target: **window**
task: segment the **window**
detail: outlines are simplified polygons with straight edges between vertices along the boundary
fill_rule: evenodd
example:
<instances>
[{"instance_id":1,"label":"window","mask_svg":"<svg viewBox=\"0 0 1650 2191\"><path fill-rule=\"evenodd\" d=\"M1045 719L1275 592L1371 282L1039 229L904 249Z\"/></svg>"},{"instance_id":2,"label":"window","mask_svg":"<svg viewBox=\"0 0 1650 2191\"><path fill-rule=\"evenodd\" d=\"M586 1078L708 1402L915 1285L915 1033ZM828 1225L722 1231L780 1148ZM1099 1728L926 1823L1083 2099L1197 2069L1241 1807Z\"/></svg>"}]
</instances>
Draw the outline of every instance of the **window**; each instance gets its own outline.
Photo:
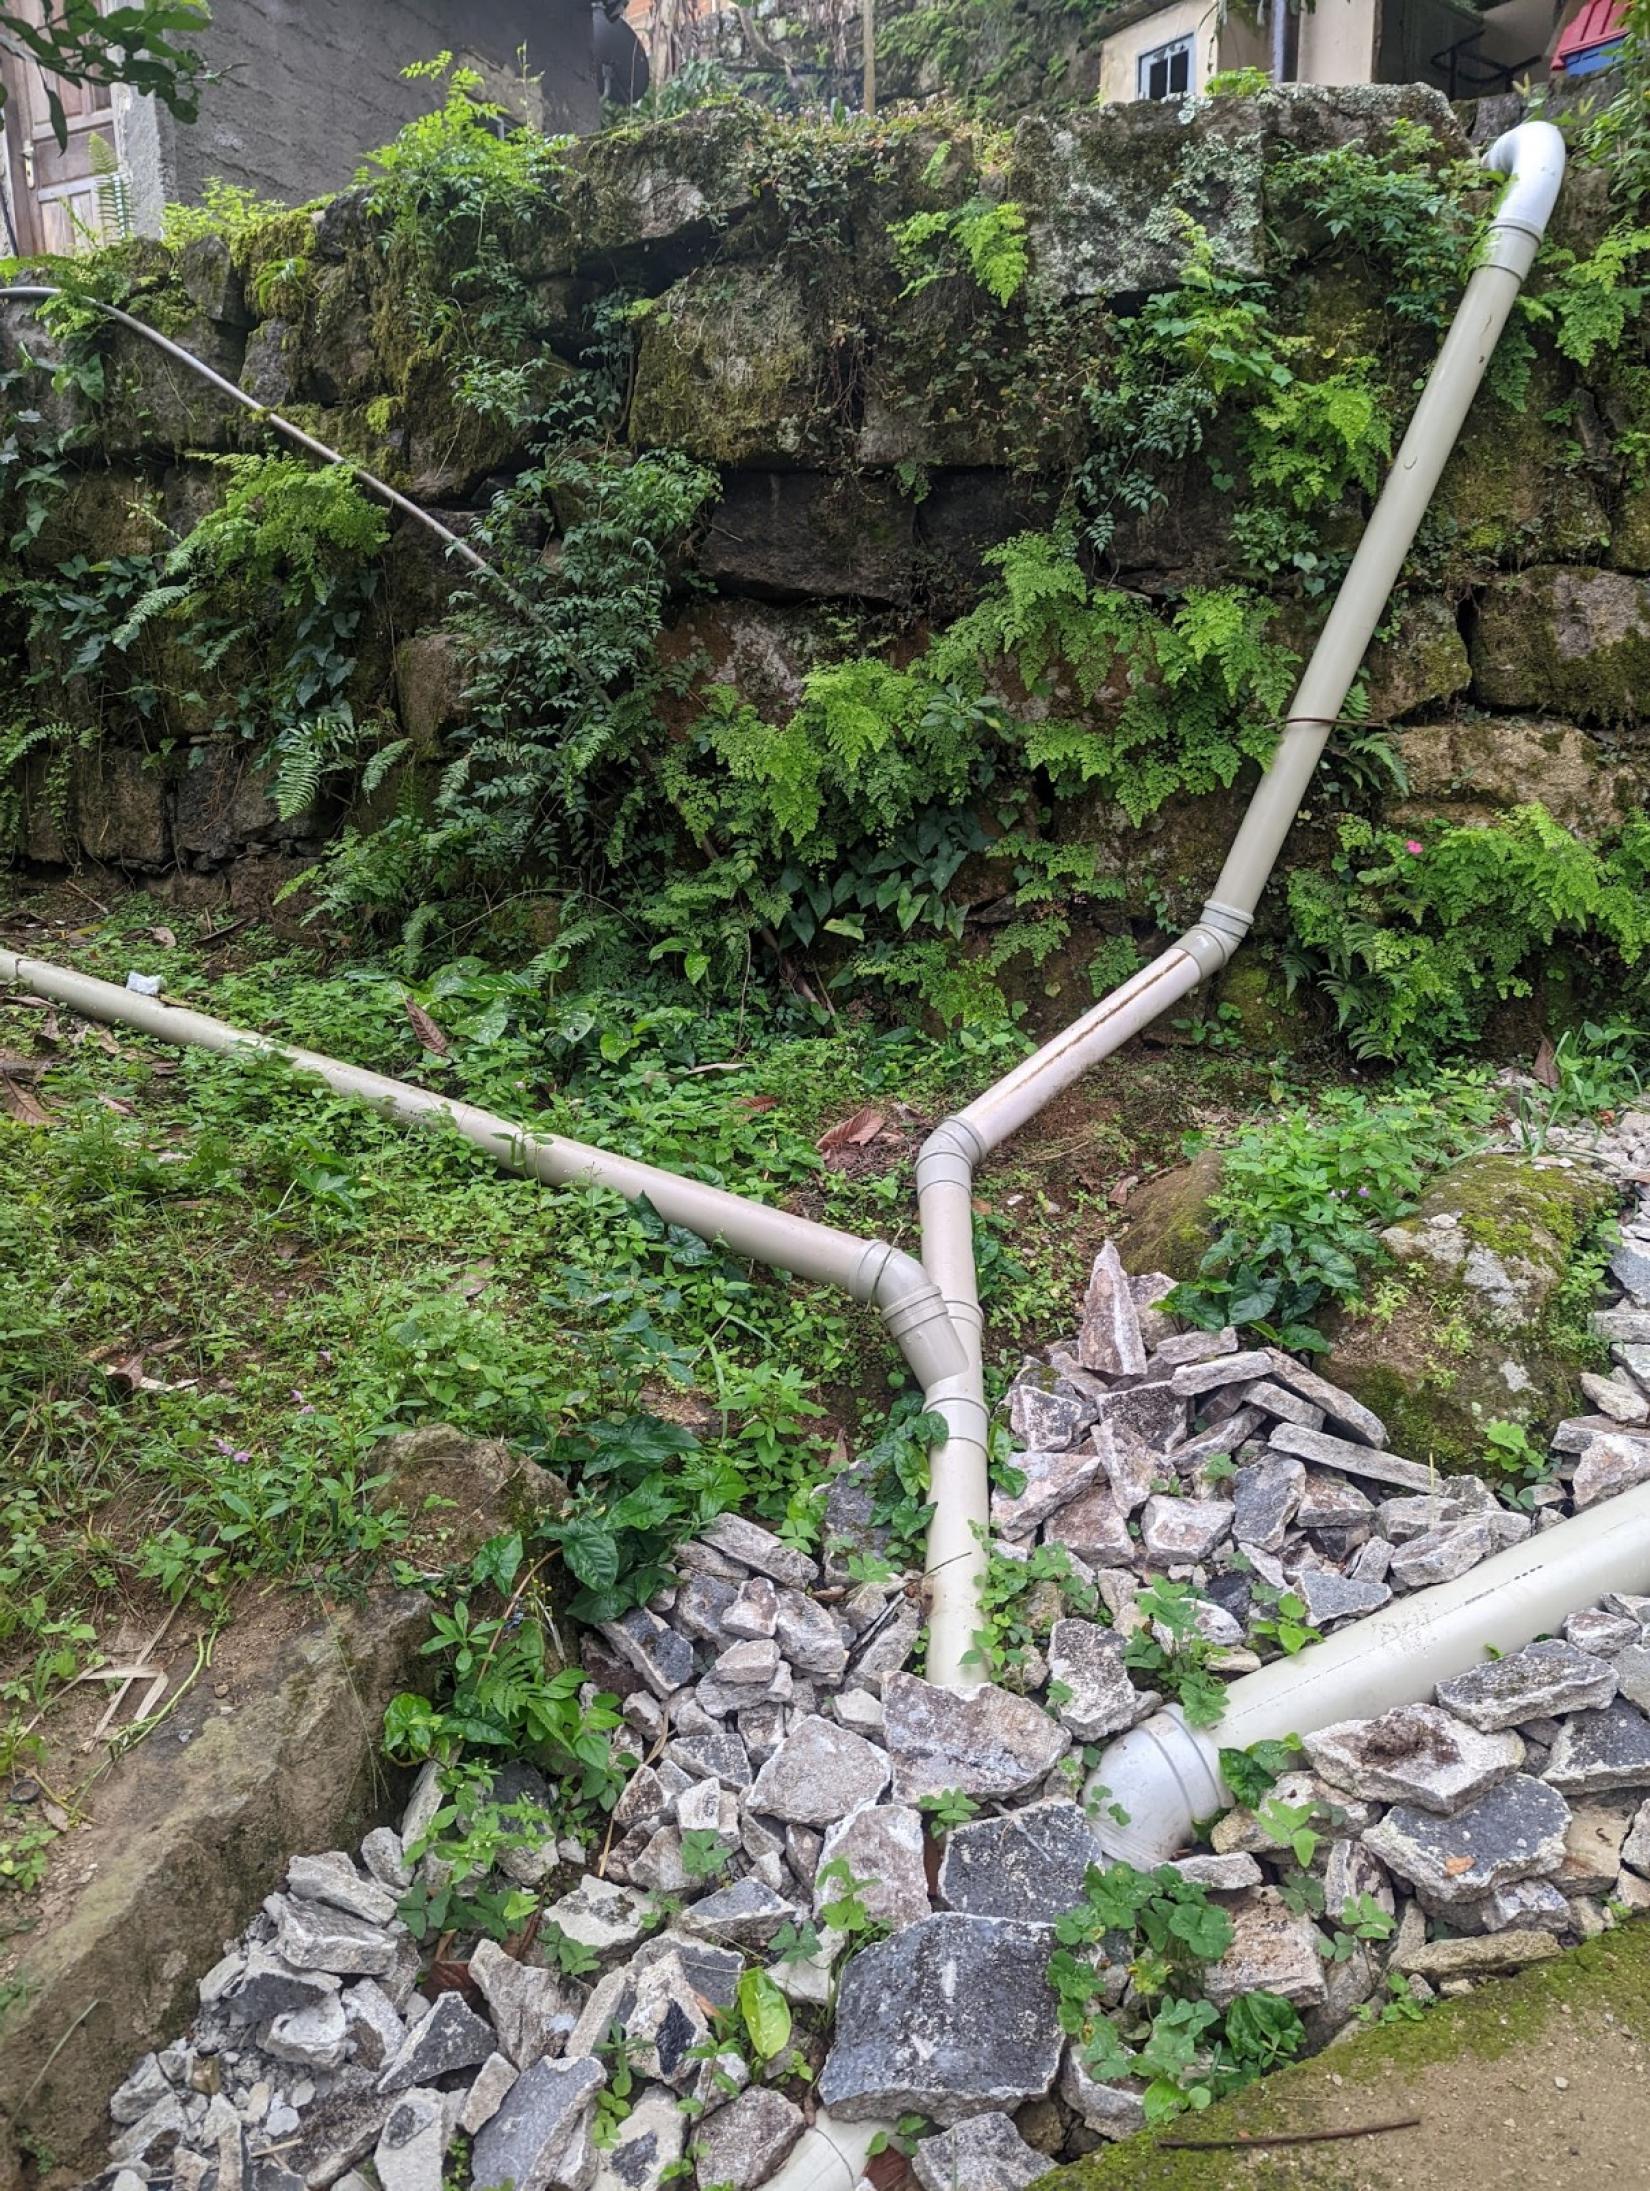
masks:
<instances>
[{"instance_id":1,"label":"window","mask_svg":"<svg viewBox=\"0 0 1650 2191\"><path fill-rule=\"evenodd\" d=\"M1185 36L1142 54L1137 63L1137 94L1141 99L1158 100L1185 96L1191 88L1193 38Z\"/></svg>"}]
</instances>

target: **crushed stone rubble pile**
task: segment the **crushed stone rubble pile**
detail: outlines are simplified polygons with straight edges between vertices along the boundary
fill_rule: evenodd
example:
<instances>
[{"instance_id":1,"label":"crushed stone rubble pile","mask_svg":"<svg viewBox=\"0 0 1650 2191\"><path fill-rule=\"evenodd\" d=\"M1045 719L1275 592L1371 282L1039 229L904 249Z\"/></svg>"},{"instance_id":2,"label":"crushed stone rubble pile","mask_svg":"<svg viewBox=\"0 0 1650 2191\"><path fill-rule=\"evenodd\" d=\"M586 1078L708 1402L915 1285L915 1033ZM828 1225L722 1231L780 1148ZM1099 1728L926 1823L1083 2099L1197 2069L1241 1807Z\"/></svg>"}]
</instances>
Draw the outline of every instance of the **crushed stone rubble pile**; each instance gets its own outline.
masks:
<instances>
[{"instance_id":1,"label":"crushed stone rubble pile","mask_svg":"<svg viewBox=\"0 0 1650 2191\"><path fill-rule=\"evenodd\" d=\"M205 1980L191 2031L141 2062L113 2097L108 2191L440 2190L455 2181L533 2191L656 2191L677 2178L753 2191L781 2168L818 2107L850 2120L924 2118L912 2165L925 2191L1010 2191L1144 2122L1141 2084L1092 2078L1064 2037L1047 1972L1059 1919L1101 1855L1083 1789L1093 1751L1164 1701L1126 1661L1128 1639L1156 1617L1137 1603L1152 1577L1193 1584L1206 1664L1235 1676L1277 1649L1256 1630L1290 1591L1322 1631L1446 1578L1650 1473L1650 1193L1638 1194L1610 1268L1621 1297L1596 1315L1616 1366L1587 1387L1596 1412L1558 1426L1555 1479L1511 1506L1475 1477L1441 1477L1391 1448L1379 1417L1287 1353L1180 1325L1159 1307L1169 1281L1127 1274L1109 1245L1096 1260L1078 1335L1020 1374L1007 1399L1018 1473L992 1503L995 1549L1013 1559L1061 1546L1090 1610L1044 1579L1046 1638L968 1695L941 1691L911 1671L922 1619L914 1578L879 1569L871 1486L850 1468L832 1480L821 1561L731 1514L681 1550L674 1587L583 1640L592 1688L621 1695L631 1770L602 1850L555 1838L549 1789L529 1767L505 1767L494 1793L546 1806L545 1850L505 1861L548 1898L532 1948L457 1939L433 1973L397 1915L442 1791L426 1766L399 1830L375 1828L358 1855L306 1855ZM1650 1907L1650 1598L1615 1596L1566 1620L1561 1633L1441 1683L1432 1699L1314 1732L1256 1809L1232 1808L1176 1867L1231 1918L1232 1943L1202 1979L1216 2007L1261 1989L1295 2005L1312 2048L1335 2042L1380 2002L1461 1992ZM786 1998L812 2083L746 2061L733 2037L740 1979L759 1967ZM1386 1937L1329 1937L1352 1904L1392 1920ZM826 1918L850 1890L874 1929L865 1945ZM1134 1983L1125 1960L1104 1974L1106 2007L1128 2011ZM1305 1894L1292 1822L1310 1818ZM578 1979L545 1941L587 1950ZM611 2094L618 2026L628 2093Z\"/></svg>"}]
</instances>

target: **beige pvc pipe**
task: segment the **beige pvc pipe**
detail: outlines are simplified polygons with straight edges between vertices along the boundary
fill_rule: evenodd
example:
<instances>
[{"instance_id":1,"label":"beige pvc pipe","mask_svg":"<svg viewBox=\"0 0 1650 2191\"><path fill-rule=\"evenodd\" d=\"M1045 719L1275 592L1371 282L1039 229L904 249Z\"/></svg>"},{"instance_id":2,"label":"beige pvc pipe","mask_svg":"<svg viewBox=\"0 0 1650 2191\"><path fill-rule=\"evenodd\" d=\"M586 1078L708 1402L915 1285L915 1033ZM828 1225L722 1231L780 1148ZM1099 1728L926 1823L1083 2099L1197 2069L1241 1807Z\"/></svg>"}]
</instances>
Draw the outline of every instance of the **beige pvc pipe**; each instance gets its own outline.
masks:
<instances>
[{"instance_id":1,"label":"beige pvc pipe","mask_svg":"<svg viewBox=\"0 0 1650 2191\"><path fill-rule=\"evenodd\" d=\"M972 1233L972 1183L981 1161L1060 1092L1228 962L1251 925L1255 908L1356 674L1541 239L1564 171L1564 140L1552 125L1534 121L1504 134L1486 154L1487 166L1512 178L1370 520L1295 694L1277 750L1254 795L1199 922L1148 966L932 1133L916 1164L924 1262L942 1291L967 1355L965 1369L929 1400L947 1422L947 1436L930 1457L934 1506L927 1551L930 1678L956 1686L982 1677L974 1644L979 1590L990 1557L987 1428Z\"/></svg>"},{"instance_id":2,"label":"beige pvc pipe","mask_svg":"<svg viewBox=\"0 0 1650 2191\"><path fill-rule=\"evenodd\" d=\"M1611 1592L1650 1593L1650 1485L1640 1485L1493 1556L1460 1578L1402 1598L1292 1657L1281 1658L1226 1688L1224 1716L1214 1731L1191 1729L1176 1706L1166 1709L1106 1748L1089 1783L1098 1840L1109 1857L1145 1868L1167 1860L1190 1838L1194 1822L1211 1816L1234 1800L1220 1777L1218 1751L1315 1731L1343 1719L1369 1717L1428 1695L1437 1684L1482 1663L1489 1647L1505 1654L1558 1629L1564 1618ZM1118 1824L1106 1806L1114 1801L1126 1816Z\"/></svg>"},{"instance_id":3,"label":"beige pvc pipe","mask_svg":"<svg viewBox=\"0 0 1650 2191\"><path fill-rule=\"evenodd\" d=\"M44 995L89 1018L124 1024L164 1041L226 1053L245 1050L281 1058L294 1069L404 1122L449 1126L506 1169L560 1184L584 1179L633 1200L646 1199L664 1219L759 1262L845 1291L857 1300L876 1305L924 1389L960 1373L964 1361L939 1293L915 1258L885 1242L867 1240L667 1171L559 1136L526 1130L484 1109L263 1036L80 972L0 950L0 984Z\"/></svg>"},{"instance_id":4,"label":"beige pvc pipe","mask_svg":"<svg viewBox=\"0 0 1650 2191\"><path fill-rule=\"evenodd\" d=\"M76 302L91 304L108 319L134 333L199 376L225 397L298 447L328 465L347 468L358 485L387 506L410 517L440 540L446 548L506 593L520 607L521 596L477 551L425 508L255 398L178 343L131 314L98 298L77 297ZM0 287L0 304L9 299L44 301L63 296L61 288L40 283Z\"/></svg>"}]
</instances>

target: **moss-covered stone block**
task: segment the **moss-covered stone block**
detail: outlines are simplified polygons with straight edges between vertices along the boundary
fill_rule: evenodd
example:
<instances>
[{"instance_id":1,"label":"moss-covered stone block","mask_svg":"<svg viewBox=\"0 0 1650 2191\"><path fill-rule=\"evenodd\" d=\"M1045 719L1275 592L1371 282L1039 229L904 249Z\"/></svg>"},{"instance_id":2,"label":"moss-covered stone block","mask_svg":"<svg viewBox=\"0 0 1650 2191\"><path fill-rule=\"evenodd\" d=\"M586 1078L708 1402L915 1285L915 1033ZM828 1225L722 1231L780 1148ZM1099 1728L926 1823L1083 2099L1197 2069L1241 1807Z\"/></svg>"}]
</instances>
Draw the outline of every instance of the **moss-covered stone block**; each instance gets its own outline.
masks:
<instances>
[{"instance_id":1,"label":"moss-covered stone block","mask_svg":"<svg viewBox=\"0 0 1650 2191\"><path fill-rule=\"evenodd\" d=\"M1589 840L1612 833L1650 804L1650 757L1634 759L1609 749L1577 725L1529 716L1479 716L1423 722L1402 729L1393 740L1409 784L1408 794L1387 810L1386 821L1396 828L1438 818L1459 826L1488 822L1514 808L1539 801L1564 827Z\"/></svg>"},{"instance_id":2,"label":"moss-covered stone block","mask_svg":"<svg viewBox=\"0 0 1650 2191\"><path fill-rule=\"evenodd\" d=\"M1487 390L1474 405L1438 485L1428 519L1429 530L1447 543L1451 560L1465 576L1480 572L1485 565L1529 560L1579 558L1602 548L1609 536L1609 520L1593 476L1568 457L1565 436L1555 431L1548 414L1572 394L1573 382L1554 360L1537 361L1527 394L1516 406Z\"/></svg>"},{"instance_id":3,"label":"moss-covered stone block","mask_svg":"<svg viewBox=\"0 0 1650 2191\"><path fill-rule=\"evenodd\" d=\"M1471 679L1470 661L1453 605L1441 595L1405 595L1396 608L1391 635L1370 646L1364 669L1369 716L1376 723L1391 722L1463 693Z\"/></svg>"},{"instance_id":4,"label":"moss-covered stone block","mask_svg":"<svg viewBox=\"0 0 1650 2191\"><path fill-rule=\"evenodd\" d=\"M1582 1309L1568 1307L1562 1292L1589 1235L1614 1208L1614 1190L1590 1172L1510 1154L1469 1157L1440 1177L1413 1216L1388 1229L1381 1240L1397 1268L1367 1286L1363 1304L1332 1319L1326 1372L1386 1418L1394 1449L1447 1471L1482 1465L1485 1427L1492 1421L1547 1423L1575 1410L1575 1377L1589 1359Z\"/></svg>"},{"instance_id":5,"label":"moss-covered stone block","mask_svg":"<svg viewBox=\"0 0 1650 2191\"><path fill-rule=\"evenodd\" d=\"M1484 592L1470 637L1474 697L1489 705L1514 709L1547 709L1587 723L1634 724L1650 713L1650 582L1617 572L1544 563L1496 581Z\"/></svg>"},{"instance_id":6,"label":"moss-covered stone block","mask_svg":"<svg viewBox=\"0 0 1650 2191\"><path fill-rule=\"evenodd\" d=\"M712 267L690 276L655 300L641 321L629 422L629 440L638 448L679 448L701 461L715 464L815 462L831 454L846 432L845 384L828 385L833 343L799 280L781 266L745 267Z\"/></svg>"},{"instance_id":7,"label":"moss-covered stone block","mask_svg":"<svg viewBox=\"0 0 1650 2191\"><path fill-rule=\"evenodd\" d=\"M908 600L914 580L913 506L890 480L804 473L738 471L730 475L699 552L699 569L719 587L777 600L845 598L880 603Z\"/></svg>"},{"instance_id":8,"label":"moss-covered stone block","mask_svg":"<svg viewBox=\"0 0 1650 2191\"><path fill-rule=\"evenodd\" d=\"M779 123L750 101L702 109L673 121L608 130L584 140L570 154L563 195L567 234L546 236L539 273L597 270L647 284L684 275L714 241L722 247L760 240L735 236L762 205Z\"/></svg>"},{"instance_id":9,"label":"moss-covered stone block","mask_svg":"<svg viewBox=\"0 0 1650 2191\"><path fill-rule=\"evenodd\" d=\"M1209 1206L1223 1179L1224 1161L1219 1152L1207 1149L1189 1164L1159 1174L1134 1190L1127 1205L1126 1220L1118 1243L1126 1267L1135 1272L1162 1271L1182 1282L1191 1281L1216 1233Z\"/></svg>"}]
</instances>

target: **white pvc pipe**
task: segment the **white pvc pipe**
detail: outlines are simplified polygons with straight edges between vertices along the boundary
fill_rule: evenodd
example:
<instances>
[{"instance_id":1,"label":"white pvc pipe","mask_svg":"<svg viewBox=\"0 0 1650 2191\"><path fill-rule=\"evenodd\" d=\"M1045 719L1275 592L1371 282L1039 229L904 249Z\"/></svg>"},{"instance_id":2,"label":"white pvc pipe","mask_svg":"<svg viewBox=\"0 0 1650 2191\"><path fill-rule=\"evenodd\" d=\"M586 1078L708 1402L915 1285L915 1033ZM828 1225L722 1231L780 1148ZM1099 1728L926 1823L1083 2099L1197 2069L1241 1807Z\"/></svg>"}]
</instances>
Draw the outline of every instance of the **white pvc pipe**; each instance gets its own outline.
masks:
<instances>
[{"instance_id":1,"label":"white pvc pipe","mask_svg":"<svg viewBox=\"0 0 1650 2191\"><path fill-rule=\"evenodd\" d=\"M835 2191L853 2191L863 2176L875 2141L894 2135L894 2126L874 2121L847 2122L827 2111L816 2116L778 2172L764 2180L762 2191Z\"/></svg>"},{"instance_id":2,"label":"white pvc pipe","mask_svg":"<svg viewBox=\"0 0 1650 2191\"><path fill-rule=\"evenodd\" d=\"M1293 1656L1281 1658L1227 1687L1225 1715L1213 1730L1193 1730L1173 1706L1107 1747L1090 1781L1098 1837L1108 1856L1144 1867L1168 1860L1190 1837L1194 1822L1224 1808L1234 1799L1219 1776L1218 1751L1320 1730L1342 1719L1374 1717L1398 1705L1429 1697L1436 1685L1483 1663L1487 1647L1505 1654L1558 1629L1565 1617L1612 1592L1650 1593L1650 1486L1642 1484L1483 1561L1463 1577L1406 1596ZM1103 1806L1118 1803L1127 1821L1118 1825Z\"/></svg>"}]
</instances>

